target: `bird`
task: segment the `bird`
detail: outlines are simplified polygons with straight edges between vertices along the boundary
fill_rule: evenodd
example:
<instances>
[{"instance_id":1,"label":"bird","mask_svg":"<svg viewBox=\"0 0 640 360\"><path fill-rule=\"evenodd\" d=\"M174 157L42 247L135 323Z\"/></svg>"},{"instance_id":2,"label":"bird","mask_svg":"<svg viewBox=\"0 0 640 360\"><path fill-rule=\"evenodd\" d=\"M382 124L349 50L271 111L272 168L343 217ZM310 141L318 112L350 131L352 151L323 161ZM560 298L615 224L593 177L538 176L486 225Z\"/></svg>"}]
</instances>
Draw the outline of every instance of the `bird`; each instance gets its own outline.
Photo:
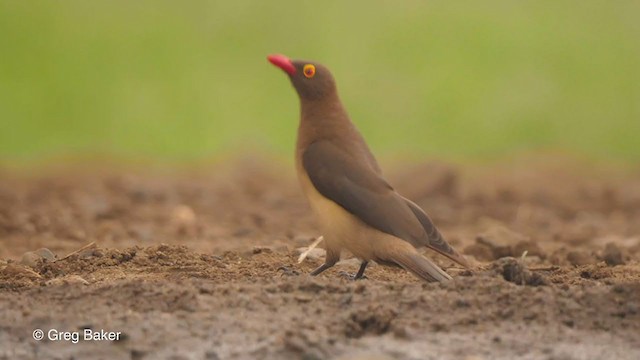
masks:
<instances>
[{"instance_id":1,"label":"bird","mask_svg":"<svg viewBox=\"0 0 640 360\"><path fill-rule=\"evenodd\" d=\"M432 249L467 268L471 266L466 258L449 245L427 214L415 203L399 194L384 178L378 163L361 134L351 120L339 97L335 80L328 68L316 61L292 60L280 53L267 56L268 61L286 73L298 95L300 103L300 118L297 135L295 158L296 173L303 191L321 227L325 241L326 256L324 263L310 273L314 277L335 265L345 249L361 260L360 268L352 278L361 280L370 261L385 265L403 268L426 282L447 282L453 278L418 251L424 247Z\"/></svg>"}]
</instances>

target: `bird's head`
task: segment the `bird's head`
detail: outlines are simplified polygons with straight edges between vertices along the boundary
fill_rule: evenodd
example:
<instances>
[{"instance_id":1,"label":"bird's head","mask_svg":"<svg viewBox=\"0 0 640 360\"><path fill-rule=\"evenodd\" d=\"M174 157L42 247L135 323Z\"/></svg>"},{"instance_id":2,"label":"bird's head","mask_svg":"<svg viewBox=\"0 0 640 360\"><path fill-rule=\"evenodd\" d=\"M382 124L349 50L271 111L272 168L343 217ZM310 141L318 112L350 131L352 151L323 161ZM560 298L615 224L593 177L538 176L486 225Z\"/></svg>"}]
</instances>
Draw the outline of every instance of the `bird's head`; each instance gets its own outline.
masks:
<instances>
[{"instance_id":1,"label":"bird's head","mask_svg":"<svg viewBox=\"0 0 640 360\"><path fill-rule=\"evenodd\" d=\"M334 79L329 70L324 66L313 61L295 60L291 60L287 57L283 55L269 55L267 58L272 64L278 67L288 74L295 89L302 100L312 101L325 99L336 94L336 87Z\"/></svg>"}]
</instances>

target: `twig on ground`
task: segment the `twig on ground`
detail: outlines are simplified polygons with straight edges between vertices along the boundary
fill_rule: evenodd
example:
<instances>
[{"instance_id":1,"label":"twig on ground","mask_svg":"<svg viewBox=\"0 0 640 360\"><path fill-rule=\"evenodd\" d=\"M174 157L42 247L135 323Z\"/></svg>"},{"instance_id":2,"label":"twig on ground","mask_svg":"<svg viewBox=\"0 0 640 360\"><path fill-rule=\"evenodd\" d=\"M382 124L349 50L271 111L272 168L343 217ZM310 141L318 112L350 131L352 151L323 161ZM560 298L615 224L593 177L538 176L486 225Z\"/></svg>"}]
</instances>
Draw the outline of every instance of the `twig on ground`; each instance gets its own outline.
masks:
<instances>
[{"instance_id":1,"label":"twig on ground","mask_svg":"<svg viewBox=\"0 0 640 360\"><path fill-rule=\"evenodd\" d=\"M301 253L298 259L298 263L302 263L309 253L323 240L323 236L319 236L303 253Z\"/></svg>"},{"instance_id":2,"label":"twig on ground","mask_svg":"<svg viewBox=\"0 0 640 360\"><path fill-rule=\"evenodd\" d=\"M93 249L97 248L96 242L92 242L78 249L59 259L54 260L54 262L66 259L73 255L77 254L81 252L89 249Z\"/></svg>"},{"instance_id":3,"label":"twig on ground","mask_svg":"<svg viewBox=\"0 0 640 360\"><path fill-rule=\"evenodd\" d=\"M529 268L530 271L554 271L559 269L559 266L549 266L547 267L539 267Z\"/></svg>"}]
</instances>

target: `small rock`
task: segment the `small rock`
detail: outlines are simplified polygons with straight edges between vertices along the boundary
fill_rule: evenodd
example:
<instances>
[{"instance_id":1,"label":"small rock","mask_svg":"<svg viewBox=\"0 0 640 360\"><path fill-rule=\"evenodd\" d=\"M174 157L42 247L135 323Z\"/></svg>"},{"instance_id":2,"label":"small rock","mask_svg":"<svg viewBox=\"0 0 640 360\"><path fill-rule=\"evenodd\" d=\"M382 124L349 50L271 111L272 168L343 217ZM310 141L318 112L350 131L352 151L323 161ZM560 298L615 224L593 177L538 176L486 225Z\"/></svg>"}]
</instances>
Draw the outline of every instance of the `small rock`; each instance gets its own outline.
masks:
<instances>
[{"instance_id":1,"label":"small rock","mask_svg":"<svg viewBox=\"0 0 640 360\"><path fill-rule=\"evenodd\" d=\"M34 252L29 251L29 252L24 253L20 261L20 264L27 266L31 268L35 268L37 266L38 262L42 257Z\"/></svg>"},{"instance_id":2,"label":"small rock","mask_svg":"<svg viewBox=\"0 0 640 360\"><path fill-rule=\"evenodd\" d=\"M602 254L602 258L606 263L607 265L611 266L622 265L625 263L623 257L622 252L618 246L614 243L608 243L605 248Z\"/></svg>"},{"instance_id":3,"label":"small rock","mask_svg":"<svg viewBox=\"0 0 640 360\"><path fill-rule=\"evenodd\" d=\"M48 286L73 285L89 285L89 282L83 278L78 275L69 275L63 277L51 279L45 283Z\"/></svg>"},{"instance_id":4,"label":"small rock","mask_svg":"<svg viewBox=\"0 0 640 360\"><path fill-rule=\"evenodd\" d=\"M46 248L41 248L37 250L36 249L35 254L39 255L42 258L48 261L53 261L56 259L56 255L53 252Z\"/></svg>"},{"instance_id":5,"label":"small rock","mask_svg":"<svg viewBox=\"0 0 640 360\"><path fill-rule=\"evenodd\" d=\"M597 263L598 261L593 255L588 252L584 251L572 251L567 253L566 257L568 262L575 266L579 266L593 264Z\"/></svg>"},{"instance_id":6,"label":"small rock","mask_svg":"<svg viewBox=\"0 0 640 360\"><path fill-rule=\"evenodd\" d=\"M56 259L56 255L47 248L41 248L37 250L24 253L20 261L21 264L31 267L35 267L40 259L47 261L53 261Z\"/></svg>"}]
</instances>

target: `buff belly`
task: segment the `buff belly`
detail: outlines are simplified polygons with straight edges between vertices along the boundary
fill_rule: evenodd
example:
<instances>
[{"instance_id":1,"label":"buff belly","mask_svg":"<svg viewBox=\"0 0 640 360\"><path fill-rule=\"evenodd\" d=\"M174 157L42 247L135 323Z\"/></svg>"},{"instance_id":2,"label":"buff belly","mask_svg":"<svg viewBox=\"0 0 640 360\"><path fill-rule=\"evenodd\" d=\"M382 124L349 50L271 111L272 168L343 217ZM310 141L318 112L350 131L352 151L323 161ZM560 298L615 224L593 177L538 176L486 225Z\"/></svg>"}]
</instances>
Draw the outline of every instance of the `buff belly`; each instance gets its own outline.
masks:
<instances>
[{"instance_id":1,"label":"buff belly","mask_svg":"<svg viewBox=\"0 0 640 360\"><path fill-rule=\"evenodd\" d=\"M339 254L342 250L346 250L362 260L385 260L384 248L402 241L395 237L372 228L334 202L321 195L315 188L307 176L301 176L301 185L310 205L318 220L324 235L326 249Z\"/></svg>"}]
</instances>

